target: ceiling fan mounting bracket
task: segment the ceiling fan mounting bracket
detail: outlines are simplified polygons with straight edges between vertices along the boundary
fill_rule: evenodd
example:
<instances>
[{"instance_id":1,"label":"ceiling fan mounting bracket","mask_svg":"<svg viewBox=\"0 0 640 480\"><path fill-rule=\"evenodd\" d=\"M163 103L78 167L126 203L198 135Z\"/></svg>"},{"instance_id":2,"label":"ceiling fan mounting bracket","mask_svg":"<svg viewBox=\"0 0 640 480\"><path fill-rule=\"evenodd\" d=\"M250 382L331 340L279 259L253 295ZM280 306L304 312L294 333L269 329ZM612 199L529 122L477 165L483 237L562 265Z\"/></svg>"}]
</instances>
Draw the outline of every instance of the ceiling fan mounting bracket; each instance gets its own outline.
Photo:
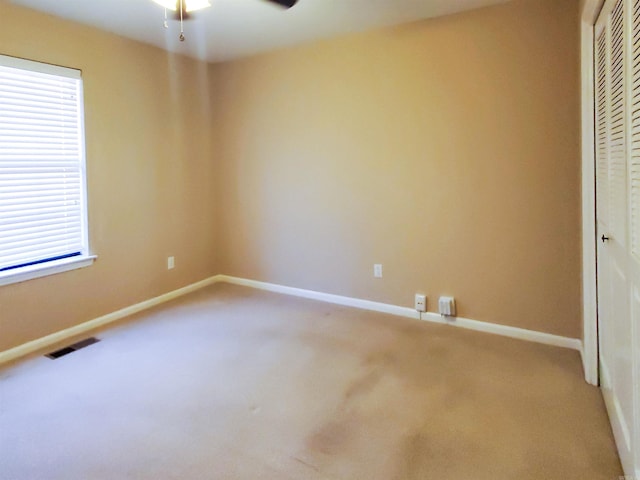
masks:
<instances>
[{"instance_id":1,"label":"ceiling fan mounting bracket","mask_svg":"<svg viewBox=\"0 0 640 480\"><path fill-rule=\"evenodd\" d=\"M183 22L191 18L190 12L212 6L209 0L175 0L175 6L172 0L152 0L157 3L165 8L165 15L163 24L164 28L168 28L168 18L167 11L168 9L174 11L172 18L176 20L180 21L180 30L179 41L184 42L185 40ZM298 3L298 0L263 0L288 9L294 6Z\"/></svg>"}]
</instances>

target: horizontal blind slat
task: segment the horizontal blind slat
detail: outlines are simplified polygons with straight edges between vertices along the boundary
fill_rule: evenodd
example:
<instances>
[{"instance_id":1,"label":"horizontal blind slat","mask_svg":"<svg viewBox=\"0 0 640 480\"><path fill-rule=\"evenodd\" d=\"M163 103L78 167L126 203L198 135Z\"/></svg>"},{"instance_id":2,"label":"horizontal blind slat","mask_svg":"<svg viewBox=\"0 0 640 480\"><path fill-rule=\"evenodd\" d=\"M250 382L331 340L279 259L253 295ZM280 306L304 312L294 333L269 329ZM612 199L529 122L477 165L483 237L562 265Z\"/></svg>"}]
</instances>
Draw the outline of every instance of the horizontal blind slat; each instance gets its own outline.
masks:
<instances>
[{"instance_id":1,"label":"horizontal blind slat","mask_svg":"<svg viewBox=\"0 0 640 480\"><path fill-rule=\"evenodd\" d=\"M50 244L75 238L80 231L80 223L75 223L74 225L70 224L63 228L49 229L38 232L9 235L3 238L3 245L8 249L5 251L11 251L12 247L19 248L27 248L31 249L31 245L43 245L46 243Z\"/></svg>"},{"instance_id":2,"label":"horizontal blind slat","mask_svg":"<svg viewBox=\"0 0 640 480\"><path fill-rule=\"evenodd\" d=\"M40 219L40 220L33 222L14 223L5 225L0 224L0 237L13 235L26 234L50 230L55 227L61 222L59 216L54 216L56 217L46 220ZM65 216L65 221L69 223L67 224L76 223L81 226L81 219L79 215L73 216Z\"/></svg>"},{"instance_id":3,"label":"horizontal blind slat","mask_svg":"<svg viewBox=\"0 0 640 480\"><path fill-rule=\"evenodd\" d=\"M77 245L76 241L77 235L70 233L69 235L52 237L51 239L46 238L25 241L10 247L3 250L3 256L9 257L15 255L22 255L31 252L45 250L67 250L70 245Z\"/></svg>"},{"instance_id":4,"label":"horizontal blind slat","mask_svg":"<svg viewBox=\"0 0 640 480\"><path fill-rule=\"evenodd\" d=\"M76 218L80 219L80 211L53 211L36 213L15 218L6 218L0 217L0 231L8 232L11 229L17 229L33 227L46 224L49 222L60 222L62 217L66 219L72 219Z\"/></svg>"}]
</instances>

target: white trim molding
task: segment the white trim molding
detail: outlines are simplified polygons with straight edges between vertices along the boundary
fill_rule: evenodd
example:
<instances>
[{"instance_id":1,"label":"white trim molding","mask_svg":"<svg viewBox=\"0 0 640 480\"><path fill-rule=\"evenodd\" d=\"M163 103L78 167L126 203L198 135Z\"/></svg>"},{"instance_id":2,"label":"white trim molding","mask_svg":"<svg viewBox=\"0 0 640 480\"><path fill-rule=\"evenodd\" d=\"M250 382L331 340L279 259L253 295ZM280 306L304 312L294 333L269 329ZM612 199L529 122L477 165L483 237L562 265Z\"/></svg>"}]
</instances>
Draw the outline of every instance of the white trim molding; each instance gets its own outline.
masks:
<instances>
[{"instance_id":1,"label":"white trim molding","mask_svg":"<svg viewBox=\"0 0 640 480\"><path fill-rule=\"evenodd\" d=\"M45 349L56 344L59 344L69 339L95 330L134 314L169 301L212 284L218 281L218 277L214 276L184 287L122 309L46 336L26 343L2 352L0 352L0 365L10 362Z\"/></svg>"},{"instance_id":2,"label":"white trim molding","mask_svg":"<svg viewBox=\"0 0 640 480\"><path fill-rule=\"evenodd\" d=\"M336 304L346 306L417 319L419 319L419 312L409 307L404 307L372 301L343 296L286 286L254 280L224 275L218 275L218 281L278 293Z\"/></svg>"},{"instance_id":3,"label":"white trim molding","mask_svg":"<svg viewBox=\"0 0 640 480\"><path fill-rule=\"evenodd\" d=\"M222 275L218 275L218 281L255 288L268 291L290 295L368 310L437 323L523 340L582 351L582 343L579 339L566 337L509 326L496 324L458 317L443 317L438 314L428 312L422 314L411 308L325 293L252 280Z\"/></svg>"},{"instance_id":4,"label":"white trim molding","mask_svg":"<svg viewBox=\"0 0 640 480\"><path fill-rule=\"evenodd\" d=\"M446 318L434 313L425 313L421 314L412 308L308 290L224 275L216 275L195 283L69 328L23 344L0 353L0 365L33 354L70 339L108 325L131 315L156 306L218 282L223 282L278 293L388 314L468 329L523 340L582 351L582 342L578 339L571 338L514 327L457 317Z\"/></svg>"},{"instance_id":5,"label":"white trim molding","mask_svg":"<svg viewBox=\"0 0 640 480\"><path fill-rule=\"evenodd\" d=\"M28 266L2 272L0 272L0 286L2 286L60 273L86 267L91 266L98 257L94 255L80 255L72 257Z\"/></svg>"},{"instance_id":6,"label":"white trim molding","mask_svg":"<svg viewBox=\"0 0 640 480\"><path fill-rule=\"evenodd\" d=\"M583 324L583 345L582 356L585 379L589 384L598 385L599 381L598 366L598 329L596 267L596 233L595 164L595 156L594 57L594 27L604 0L581 0L581 89L582 121L581 125L582 139L582 165L581 169L582 187L582 266Z\"/></svg>"}]
</instances>

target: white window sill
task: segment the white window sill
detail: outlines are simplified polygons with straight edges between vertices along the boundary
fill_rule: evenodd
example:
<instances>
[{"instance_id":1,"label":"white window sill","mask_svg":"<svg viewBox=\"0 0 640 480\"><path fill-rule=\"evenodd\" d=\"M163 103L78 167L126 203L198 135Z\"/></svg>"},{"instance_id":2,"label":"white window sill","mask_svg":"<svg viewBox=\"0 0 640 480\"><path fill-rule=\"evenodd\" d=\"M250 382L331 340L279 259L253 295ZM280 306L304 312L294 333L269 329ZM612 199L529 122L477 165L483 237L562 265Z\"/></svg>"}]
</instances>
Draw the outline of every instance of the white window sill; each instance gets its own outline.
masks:
<instances>
[{"instance_id":1,"label":"white window sill","mask_svg":"<svg viewBox=\"0 0 640 480\"><path fill-rule=\"evenodd\" d=\"M3 272L0 272L0 286L21 282L32 279L90 266L98 256L92 255L83 255L54 261L41 264L33 265Z\"/></svg>"}]
</instances>

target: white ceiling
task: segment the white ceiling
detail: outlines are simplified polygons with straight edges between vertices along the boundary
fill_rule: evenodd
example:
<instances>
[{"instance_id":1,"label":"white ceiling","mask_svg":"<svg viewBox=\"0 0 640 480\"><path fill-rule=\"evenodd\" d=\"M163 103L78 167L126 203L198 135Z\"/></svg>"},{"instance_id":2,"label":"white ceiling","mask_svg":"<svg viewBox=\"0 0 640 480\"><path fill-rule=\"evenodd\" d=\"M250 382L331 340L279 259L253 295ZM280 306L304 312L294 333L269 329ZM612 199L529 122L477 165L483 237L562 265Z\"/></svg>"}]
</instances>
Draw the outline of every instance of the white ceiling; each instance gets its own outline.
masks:
<instances>
[{"instance_id":1,"label":"white ceiling","mask_svg":"<svg viewBox=\"0 0 640 480\"><path fill-rule=\"evenodd\" d=\"M10 0L13 3L86 24L175 52L181 53L212 62L227 60L304 42L378 27L394 25L504 2L509 0L302 0L289 11L262 0L210 0L213 7L194 13L194 18L185 23L186 42L179 42L179 22L170 21L168 30L163 28L164 9L150 0Z\"/></svg>"}]
</instances>

